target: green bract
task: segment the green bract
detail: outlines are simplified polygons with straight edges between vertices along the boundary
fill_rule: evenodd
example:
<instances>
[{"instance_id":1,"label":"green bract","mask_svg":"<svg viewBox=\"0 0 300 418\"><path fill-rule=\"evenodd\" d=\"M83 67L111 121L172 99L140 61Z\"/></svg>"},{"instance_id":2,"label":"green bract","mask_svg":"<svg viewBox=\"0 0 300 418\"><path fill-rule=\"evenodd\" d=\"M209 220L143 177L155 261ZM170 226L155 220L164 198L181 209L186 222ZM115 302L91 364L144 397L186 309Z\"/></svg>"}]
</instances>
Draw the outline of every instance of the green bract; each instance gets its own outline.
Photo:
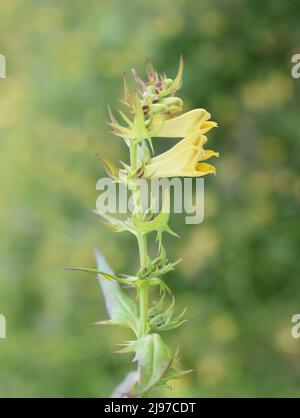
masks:
<instances>
[{"instance_id":1,"label":"green bract","mask_svg":"<svg viewBox=\"0 0 300 418\"><path fill-rule=\"evenodd\" d=\"M164 343L159 335L156 333L154 334L149 334L142 338L134 341L131 341L125 344L125 348L119 351L119 353L127 353L134 352L135 354L134 361L138 361L139 371L137 384L135 390L136 395L142 395L148 392L152 388L158 384L171 366L173 361L173 357L171 352L167 345Z\"/></svg>"}]
</instances>

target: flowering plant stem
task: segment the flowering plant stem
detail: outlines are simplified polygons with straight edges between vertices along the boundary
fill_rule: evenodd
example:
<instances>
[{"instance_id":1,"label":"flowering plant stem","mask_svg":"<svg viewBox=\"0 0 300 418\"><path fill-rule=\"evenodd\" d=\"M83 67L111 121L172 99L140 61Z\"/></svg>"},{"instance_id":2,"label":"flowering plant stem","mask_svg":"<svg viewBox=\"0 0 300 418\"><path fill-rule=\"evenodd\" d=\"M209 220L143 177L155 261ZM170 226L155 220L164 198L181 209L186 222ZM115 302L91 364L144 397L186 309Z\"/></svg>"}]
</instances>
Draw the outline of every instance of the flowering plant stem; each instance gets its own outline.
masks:
<instances>
[{"instance_id":1,"label":"flowering plant stem","mask_svg":"<svg viewBox=\"0 0 300 418\"><path fill-rule=\"evenodd\" d=\"M134 359L138 364L138 372L131 372L116 390L113 396L126 397L145 397L151 388L168 384L169 380L181 377L185 373L181 369L178 354L169 348L160 336L162 332L177 328L184 322L185 309L180 315L174 315L175 300L169 288L162 278L167 273L173 270L178 262L169 262L163 243L163 237L165 233L177 236L169 227L170 207L169 190L163 191L163 201L160 209L154 207L157 196L153 196L150 189L150 205L144 205L141 183L144 180L167 177L196 177L216 172L212 165L202 162L219 153L202 148L207 140L205 133L217 125L210 120L210 115L205 109L198 109L176 116L182 109L183 101L174 95L181 85L183 66L183 61L181 57L178 73L174 80L170 79L164 74L158 74L153 68L151 64L147 63L148 82L142 81L133 69L133 76L137 86L133 94L128 88L127 81L124 79L124 96L121 100L129 109L132 118L119 111L127 126L120 125L110 111L112 132L122 138L130 150L130 165L123 163L123 169L120 170L107 160L102 159L107 172L114 182L124 184L131 192L133 209L126 220L121 220L109 214L98 205L95 212L105 220L106 225L116 232L127 231L135 235L138 244L140 264L137 274L117 277L99 252L96 256L98 268L74 268L83 271L97 273L104 296L109 319L98 323L126 327L134 333L135 339L121 344L122 348L116 353L135 353ZM169 150L159 156L152 156L154 152L152 141L155 137L168 138L184 138ZM157 256L153 260L148 253L147 237L151 233L155 233L158 246ZM159 299L149 306L149 287L159 289ZM127 291L126 287L136 288L138 304ZM166 306L168 298L172 301Z\"/></svg>"},{"instance_id":2,"label":"flowering plant stem","mask_svg":"<svg viewBox=\"0 0 300 418\"><path fill-rule=\"evenodd\" d=\"M148 312L148 287L147 283L141 283L141 284L138 290L139 304L139 337L143 337L147 334ZM148 254L147 253L147 237L144 233L137 232L136 235L138 244L140 263L140 269L144 269L146 267ZM141 220L142 218L141 195L140 187L137 180L135 180L133 188L132 193L134 205L134 212L136 217ZM132 172L137 169L137 143L132 143L130 147L130 160Z\"/></svg>"}]
</instances>

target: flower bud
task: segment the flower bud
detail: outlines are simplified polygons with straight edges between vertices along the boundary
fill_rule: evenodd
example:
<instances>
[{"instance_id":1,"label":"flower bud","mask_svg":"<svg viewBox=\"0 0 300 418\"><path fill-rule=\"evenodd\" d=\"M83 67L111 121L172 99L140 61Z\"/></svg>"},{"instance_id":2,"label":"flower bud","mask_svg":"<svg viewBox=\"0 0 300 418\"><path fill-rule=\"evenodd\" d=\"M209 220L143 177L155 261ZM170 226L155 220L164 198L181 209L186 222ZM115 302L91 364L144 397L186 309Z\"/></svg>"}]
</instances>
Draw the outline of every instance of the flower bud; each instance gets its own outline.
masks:
<instances>
[{"instance_id":1,"label":"flower bud","mask_svg":"<svg viewBox=\"0 0 300 418\"><path fill-rule=\"evenodd\" d=\"M149 85L148 87L147 85L146 94L152 95L155 95L156 93L156 89L154 85Z\"/></svg>"},{"instance_id":2,"label":"flower bud","mask_svg":"<svg viewBox=\"0 0 300 418\"><path fill-rule=\"evenodd\" d=\"M149 109L150 113L155 114L167 113L168 111L168 106L166 104L160 103L156 103L158 104L153 104L149 106Z\"/></svg>"},{"instance_id":3,"label":"flower bud","mask_svg":"<svg viewBox=\"0 0 300 418\"><path fill-rule=\"evenodd\" d=\"M173 84L173 80L171 79L165 79L164 82L164 88L168 88Z\"/></svg>"},{"instance_id":4,"label":"flower bud","mask_svg":"<svg viewBox=\"0 0 300 418\"><path fill-rule=\"evenodd\" d=\"M183 102L180 98L176 97L170 97L162 99L162 103L168 106L168 112L173 114L182 111L183 106Z\"/></svg>"}]
</instances>

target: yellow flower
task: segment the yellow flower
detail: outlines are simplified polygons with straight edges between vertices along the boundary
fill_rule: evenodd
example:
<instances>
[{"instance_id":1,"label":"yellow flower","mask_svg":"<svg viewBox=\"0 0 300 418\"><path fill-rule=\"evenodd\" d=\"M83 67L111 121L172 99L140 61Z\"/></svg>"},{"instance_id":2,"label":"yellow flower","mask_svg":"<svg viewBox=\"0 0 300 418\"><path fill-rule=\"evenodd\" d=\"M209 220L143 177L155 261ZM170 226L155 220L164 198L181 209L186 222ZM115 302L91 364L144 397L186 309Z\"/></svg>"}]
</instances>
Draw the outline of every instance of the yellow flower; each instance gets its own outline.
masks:
<instances>
[{"instance_id":1,"label":"yellow flower","mask_svg":"<svg viewBox=\"0 0 300 418\"><path fill-rule=\"evenodd\" d=\"M203 145L207 142L207 138L198 131L194 134L185 138L182 140L169 150L156 157L152 158L149 164L145 168L144 176L150 178L175 177L181 176L184 177L197 177L216 172L215 167L209 164L201 162L213 156L220 156L215 151L203 149Z\"/></svg>"},{"instance_id":2,"label":"yellow flower","mask_svg":"<svg viewBox=\"0 0 300 418\"><path fill-rule=\"evenodd\" d=\"M176 138L185 137L194 133L198 132L202 134L206 133L212 128L217 126L217 123L209 120L212 116L204 109L195 109L179 116L171 119L165 120L159 117L153 118L152 126L151 127L152 135L156 137L166 137L170 138L174 137Z\"/></svg>"}]
</instances>

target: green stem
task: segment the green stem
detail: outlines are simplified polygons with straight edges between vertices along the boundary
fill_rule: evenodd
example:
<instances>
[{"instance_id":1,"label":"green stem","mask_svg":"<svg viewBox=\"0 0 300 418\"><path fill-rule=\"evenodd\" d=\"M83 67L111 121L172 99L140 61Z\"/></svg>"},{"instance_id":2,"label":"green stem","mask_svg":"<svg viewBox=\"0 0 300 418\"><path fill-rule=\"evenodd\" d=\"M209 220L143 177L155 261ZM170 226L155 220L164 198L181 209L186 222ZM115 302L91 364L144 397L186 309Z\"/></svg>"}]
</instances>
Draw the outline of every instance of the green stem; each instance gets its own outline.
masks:
<instances>
[{"instance_id":1,"label":"green stem","mask_svg":"<svg viewBox=\"0 0 300 418\"><path fill-rule=\"evenodd\" d=\"M147 239L145 235L143 234L138 234L137 238L138 242L139 251L140 259L140 266L141 268L145 268L147 264Z\"/></svg>"},{"instance_id":2,"label":"green stem","mask_svg":"<svg viewBox=\"0 0 300 418\"><path fill-rule=\"evenodd\" d=\"M148 331L148 285L146 282L141 285L138 293L139 299L139 311L140 315L139 320L140 320L139 333L140 338L144 337ZM147 238L145 234L137 233L137 238L139 251L140 261L140 268L142 269L146 267L147 263ZM140 187L136 181L132 188L133 199L134 203L135 211L135 216L142 218L141 195ZM134 171L137 167L137 150L138 145L134 142L130 147L130 152L131 166Z\"/></svg>"},{"instance_id":3,"label":"green stem","mask_svg":"<svg viewBox=\"0 0 300 418\"><path fill-rule=\"evenodd\" d=\"M140 337L146 336L148 329L147 325L148 323L148 287L147 283L142 283L142 284L139 290L139 296L140 318L140 327L139 331L140 333ZM147 239L145 235L138 235L138 241L140 257L140 264L141 268L145 268L147 260Z\"/></svg>"},{"instance_id":4,"label":"green stem","mask_svg":"<svg viewBox=\"0 0 300 418\"><path fill-rule=\"evenodd\" d=\"M140 336L141 338L148 334L148 329L148 285L145 283L143 283L139 290L139 295L140 315L140 330L139 328Z\"/></svg>"}]
</instances>

